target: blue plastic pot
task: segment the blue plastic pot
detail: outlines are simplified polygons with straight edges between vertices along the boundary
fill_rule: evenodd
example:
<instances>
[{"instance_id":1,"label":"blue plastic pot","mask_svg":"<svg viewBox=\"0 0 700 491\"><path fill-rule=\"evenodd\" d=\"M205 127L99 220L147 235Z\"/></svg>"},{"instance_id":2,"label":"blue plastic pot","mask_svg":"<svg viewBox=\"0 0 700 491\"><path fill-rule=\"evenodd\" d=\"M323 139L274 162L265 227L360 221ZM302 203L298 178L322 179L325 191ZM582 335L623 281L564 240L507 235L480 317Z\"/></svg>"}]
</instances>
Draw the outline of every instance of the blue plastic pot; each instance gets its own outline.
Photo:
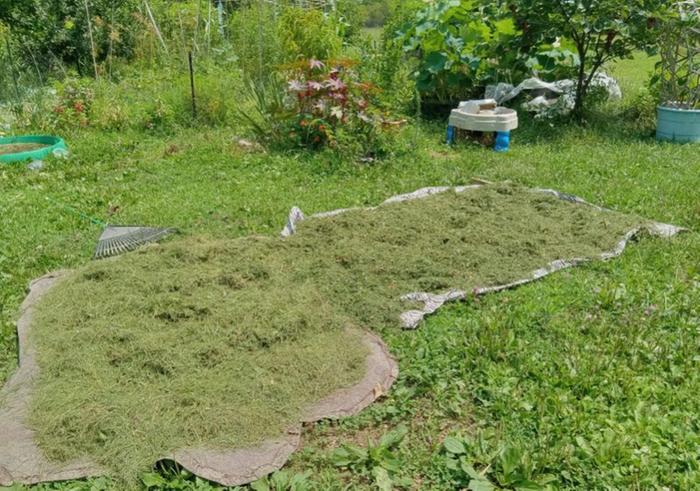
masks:
<instances>
[{"instance_id":1,"label":"blue plastic pot","mask_svg":"<svg viewBox=\"0 0 700 491\"><path fill-rule=\"evenodd\" d=\"M700 142L700 110L680 109L659 106L657 109L657 140L662 141L670 141L682 143L687 143Z\"/></svg>"}]
</instances>

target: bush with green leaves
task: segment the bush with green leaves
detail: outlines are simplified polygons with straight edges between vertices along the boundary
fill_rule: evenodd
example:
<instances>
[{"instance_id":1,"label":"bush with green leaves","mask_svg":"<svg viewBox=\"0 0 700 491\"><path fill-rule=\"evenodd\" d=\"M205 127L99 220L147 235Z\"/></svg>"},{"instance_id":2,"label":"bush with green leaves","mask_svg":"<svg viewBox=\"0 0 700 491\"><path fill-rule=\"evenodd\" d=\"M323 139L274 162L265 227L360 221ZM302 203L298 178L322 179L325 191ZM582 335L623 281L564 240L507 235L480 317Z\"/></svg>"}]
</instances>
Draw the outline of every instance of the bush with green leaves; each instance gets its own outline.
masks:
<instances>
[{"instance_id":1,"label":"bush with green leaves","mask_svg":"<svg viewBox=\"0 0 700 491\"><path fill-rule=\"evenodd\" d=\"M508 37L516 36L516 32L512 23L490 24L480 17L473 0L442 0L429 5L419 12L415 18L406 25L400 35L405 52L414 54L418 60L416 75L417 87L426 99L432 99L442 102L451 102L476 95L475 91L479 90L480 80L484 78L484 71L490 63L487 53L489 45L495 42L501 44L505 43ZM504 51L501 56L508 56Z\"/></svg>"},{"instance_id":2,"label":"bush with green leaves","mask_svg":"<svg viewBox=\"0 0 700 491\"><path fill-rule=\"evenodd\" d=\"M364 78L372 80L382 89L379 98L382 103L398 112L406 114L415 114L416 106L416 94L415 81L413 77L414 65L404 52L402 43L396 40L397 33L403 25L417 13L425 5L421 0L399 1L386 2L390 9L390 14L386 21L380 40L369 38L362 43L358 43L363 51L361 55L363 62L359 68Z\"/></svg>"},{"instance_id":3,"label":"bush with green leaves","mask_svg":"<svg viewBox=\"0 0 700 491\"><path fill-rule=\"evenodd\" d=\"M277 21L277 13L274 7L262 2L257 2L253 4L244 6L233 12L229 19L228 26L229 38L236 54L240 69L248 76L254 76L259 79L282 63L282 48Z\"/></svg>"},{"instance_id":4,"label":"bush with green leaves","mask_svg":"<svg viewBox=\"0 0 700 491\"><path fill-rule=\"evenodd\" d=\"M576 85L574 114L580 118L583 114L585 100L596 74L606 63L619 59L631 57L634 51L653 48L656 37L654 26L658 18L663 15L667 3L663 0L591 0L580 2L564 2L557 0L515 0L510 3L510 18L522 32L523 48L531 52L546 44L551 44L562 38L573 46L579 62L576 74Z\"/></svg>"},{"instance_id":5,"label":"bush with green leaves","mask_svg":"<svg viewBox=\"0 0 700 491\"><path fill-rule=\"evenodd\" d=\"M56 120L54 124L60 127L83 127L87 126L91 123L92 109L94 98L94 90L90 81L85 79L70 78L64 81L56 83L55 87L57 95L57 99L52 111L55 115Z\"/></svg>"},{"instance_id":6,"label":"bush with green leaves","mask_svg":"<svg viewBox=\"0 0 700 491\"><path fill-rule=\"evenodd\" d=\"M338 57L342 48L343 41L339 33L339 27L336 17L317 9L306 9L298 7L289 7L282 12L279 21L279 35L282 47L282 57L284 62L292 62L302 59L318 59L325 60Z\"/></svg>"},{"instance_id":7,"label":"bush with green leaves","mask_svg":"<svg viewBox=\"0 0 700 491\"><path fill-rule=\"evenodd\" d=\"M233 13L228 24L229 35L241 69L247 75L255 78L259 84L270 70L281 70L284 64L292 63L300 59L329 59L339 56L343 47L343 24L338 16L314 8L280 7L257 1L240 8Z\"/></svg>"},{"instance_id":8,"label":"bush with green leaves","mask_svg":"<svg viewBox=\"0 0 700 491\"><path fill-rule=\"evenodd\" d=\"M47 67L62 68L64 64L74 68L81 74L94 73L94 62L100 62L115 56L129 57L133 54L135 35L138 30L133 14L138 10L139 1L133 0L41 0L22 2L4 0L4 5L0 3L0 21L11 27L12 36L16 38L19 50L17 56L23 58L29 64L38 66L41 71L46 71Z\"/></svg>"},{"instance_id":9,"label":"bush with green leaves","mask_svg":"<svg viewBox=\"0 0 700 491\"><path fill-rule=\"evenodd\" d=\"M561 78L570 74L579 61L571 52L554 43L539 43L529 50L522 30L504 9L497 4L475 0L440 0L425 7L405 24L398 37L405 51L418 59L418 66L415 72L417 87L424 99L452 105L456 101L483 96L484 85L502 82L515 83L532 74L547 78Z\"/></svg>"},{"instance_id":10,"label":"bush with green leaves","mask_svg":"<svg viewBox=\"0 0 700 491\"><path fill-rule=\"evenodd\" d=\"M364 158L373 160L387 151L387 145L383 137L387 124L383 114L373 102L377 89L373 84L359 80L352 60L332 60L325 62L311 58L288 65L283 74L271 73L262 82L248 79L249 110L239 110L239 119L252 130L260 141L272 147L316 150L328 147L356 150Z\"/></svg>"}]
</instances>

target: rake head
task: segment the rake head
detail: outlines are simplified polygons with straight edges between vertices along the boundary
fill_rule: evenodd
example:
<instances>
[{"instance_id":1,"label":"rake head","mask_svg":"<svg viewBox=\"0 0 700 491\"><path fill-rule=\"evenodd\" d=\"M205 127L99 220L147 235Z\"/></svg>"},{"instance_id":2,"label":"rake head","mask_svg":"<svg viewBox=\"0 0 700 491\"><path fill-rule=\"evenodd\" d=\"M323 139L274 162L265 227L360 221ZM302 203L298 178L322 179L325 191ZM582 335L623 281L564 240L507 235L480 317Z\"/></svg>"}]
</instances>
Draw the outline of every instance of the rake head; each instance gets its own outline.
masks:
<instances>
[{"instance_id":1,"label":"rake head","mask_svg":"<svg viewBox=\"0 0 700 491\"><path fill-rule=\"evenodd\" d=\"M176 230L172 228L161 228L126 226L107 226L100 237L93 258L100 259L121 254L135 249L145 244L157 241L165 236L175 232Z\"/></svg>"}]
</instances>

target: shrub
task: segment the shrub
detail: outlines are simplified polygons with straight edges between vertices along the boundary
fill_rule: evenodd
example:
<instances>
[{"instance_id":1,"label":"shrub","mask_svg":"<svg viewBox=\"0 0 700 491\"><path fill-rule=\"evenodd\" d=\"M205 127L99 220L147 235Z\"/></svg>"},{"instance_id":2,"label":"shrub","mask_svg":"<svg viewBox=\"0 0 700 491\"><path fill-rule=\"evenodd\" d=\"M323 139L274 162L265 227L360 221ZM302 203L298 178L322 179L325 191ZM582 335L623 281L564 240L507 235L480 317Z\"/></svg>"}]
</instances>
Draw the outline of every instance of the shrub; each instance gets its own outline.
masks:
<instances>
[{"instance_id":1,"label":"shrub","mask_svg":"<svg viewBox=\"0 0 700 491\"><path fill-rule=\"evenodd\" d=\"M240 68L249 76L255 76L261 84L263 75L270 70L278 69L282 64L296 61L300 59L330 59L338 56L342 49L346 25L339 16L312 8L288 7L278 8L259 1L238 9L232 16L229 25L231 40L239 60Z\"/></svg>"},{"instance_id":2,"label":"shrub","mask_svg":"<svg viewBox=\"0 0 700 491\"><path fill-rule=\"evenodd\" d=\"M38 0L34 1L9 2L0 9L0 21L12 27L13 35L17 37L21 49L18 54L26 59L28 63L40 65L43 69L60 65L68 65L76 68L81 75L93 73L93 54L97 62L105 61L109 56L123 56L128 58L133 54L134 36L138 29L134 24L132 15L139 3L135 0L89 0L87 9L84 0Z\"/></svg>"},{"instance_id":3,"label":"shrub","mask_svg":"<svg viewBox=\"0 0 700 491\"><path fill-rule=\"evenodd\" d=\"M300 61L287 67L284 78L275 74L268 75L264 83L248 82L250 97L253 101L254 111L239 111L239 116L256 134L260 140L274 147L316 149L327 147L357 148L366 157L374 158L382 153L381 145L384 120L381 113L371 102L377 90L372 84L359 81L352 62L341 60L326 63L312 59Z\"/></svg>"},{"instance_id":4,"label":"shrub","mask_svg":"<svg viewBox=\"0 0 700 491\"><path fill-rule=\"evenodd\" d=\"M598 0L583 2L562 2L558 0L514 0L510 6L510 16L514 23L523 30L523 39L528 41L523 47L531 51L546 43L552 43L561 36L572 43L579 60L579 64L576 76L576 90L574 114L581 118L584 108L584 102L596 74L604 64L613 60L631 56L635 50L652 48L655 35L653 28L657 18L661 15L665 4L664 0Z\"/></svg>"},{"instance_id":5,"label":"shrub","mask_svg":"<svg viewBox=\"0 0 700 491\"><path fill-rule=\"evenodd\" d=\"M391 13L384 26L380 43L370 41L363 58L375 63L370 66L373 70L370 76L382 89L380 97L383 103L397 111L414 114L416 107L416 89L413 75L415 68L404 52L402 43L397 40L397 34L403 26L423 8L424 4L421 0L393 2L390 5Z\"/></svg>"},{"instance_id":6,"label":"shrub","mask_svg":"<svg viewBox=\"0 0 700 491\"><path fill-rule=\"evenodd\" d=\"M279 34L283 50L282 57L285 62L295 61L299 59L331 59L338 56L342 47L342 40L338 33L337 19L333 16L325 14L321 11L316 9L306 9L295 7L289 7L283 11L279 21Z\"/></svg>"},{"instance_id":7,"label":"shrub","mask_svg":"<svg viewBox=\"0 0 700 491\"><path fill-rule=\"evenodd\" d=\"M92 109L94 98L94 91L89 81L75 78L70 78L56 85L57 101L53 108L53 112L56 117L56 125L62 127L83 127L88 126L91 122Z\"/></svg>"},{"instance_id":8,"label":"shrub","mask_svg":"<svg viewBox=\"0 0 700 491\"><path fill-rule=\"evenodd\" d=\"M405 51L413 54L418 58L417 87L424 97L442 102L450 102L475 96L486 82L510 81L523 73L523 64L518 62L519 54L513 47L512 41L518 39L518 32L512 21L495 19L496 15L478 7L472 0L441 0L422 9L400 32L399 37Z\"/></svg>"},{"instance_id":9,"label":"shrub","mask_svg":"<svg viewBox=\"0 0 700 491\"><path fill-rule=\"evenodd\" d=\"M655 128L656 120L656 107L658 103L658 98L651 90L645 90L636 94L622 105L623 114L627 120L633 123L634 127L643 131Z\"/></svg>"},{"instance_id":10,"label":"shrub","mask_svg":"<svg viewBox=\"0 0 700 491\"><path fill-rule=\"evenodd\" d=\"M12 120L14 129L20 130L52 131L58 128L65 130L89 126L92 122L92 110L94 98L94 91L90 80L70 77L63 82L56 83L51 87L45 87L28 91L22 95L21 100L15 102L10 105L13 116Z\"/></svg>"},{"instance_id":11,"label":"shrub","mask_svg":"<svg viewBox=\"0 0 700 491\"><path fill-rule=\"evenodd\" d=\"M230 18L228 27L231 41L238 59L239 67L249 76L256 76L259 80L270 69L280 64L282 60L282 48L274 8L258 1L255 5L245 6L234 12Z\"/></svg>"},{"instance_id":12,"label":"shrub","mask_svg":"<svg viewBox=\"0 0 700 491\"><path fill-rule=\"evenodd\" d=\"M570 78L578 71L580 57L571 50L573 46L569 40L552 37L534 36L531 28L516 15L517 7L512 3L507 10L502 4L477 0L439 0L421 10L399 30L397 41L402 43L404 50L417 58L416 86L425 100L451 106L457 101L482 96L485 85L503 82L516 84L526 77L534 75L546 80Z\"/></svg>"}]
</instances>

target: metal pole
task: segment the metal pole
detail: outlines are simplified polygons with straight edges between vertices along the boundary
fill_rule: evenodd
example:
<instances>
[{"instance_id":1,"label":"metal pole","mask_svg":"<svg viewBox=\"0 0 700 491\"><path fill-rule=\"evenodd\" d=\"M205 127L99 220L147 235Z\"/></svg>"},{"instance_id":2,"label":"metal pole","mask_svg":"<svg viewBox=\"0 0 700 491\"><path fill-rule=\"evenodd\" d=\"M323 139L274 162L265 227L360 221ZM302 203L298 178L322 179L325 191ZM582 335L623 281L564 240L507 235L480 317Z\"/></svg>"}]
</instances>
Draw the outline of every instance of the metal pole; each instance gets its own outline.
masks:
<instances>
[{"instance_id":1,"label":"metal pole","mask_svg":"<svg viewBox=\"0 0 700 491\"><path fill-rule=\"evenodd\" d=\"M189 51L188 55L190 78L191 91L192 103L192 110L193 118L196 119L197 115L195 86L194 77L193 60L192 51Z\"/></svg>"}]
</instances>

